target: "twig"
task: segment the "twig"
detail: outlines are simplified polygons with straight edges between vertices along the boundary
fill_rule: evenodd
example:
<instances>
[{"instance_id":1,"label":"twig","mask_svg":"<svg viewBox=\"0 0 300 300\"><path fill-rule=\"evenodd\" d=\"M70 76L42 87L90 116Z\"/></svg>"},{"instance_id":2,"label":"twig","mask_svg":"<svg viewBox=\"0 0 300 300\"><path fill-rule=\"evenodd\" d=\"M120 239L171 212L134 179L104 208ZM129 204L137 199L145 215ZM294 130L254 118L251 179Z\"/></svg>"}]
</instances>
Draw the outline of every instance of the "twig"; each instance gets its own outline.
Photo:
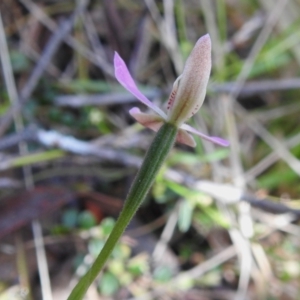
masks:
<instances>
[{"instance_id":1,"label":"twig","mask_svg":"<svg viewBox=\"0 0 300 300\"><path fill-rule=\"evenodd\" d=\"M300 89L300 78L291 78L287 79L269 80L256 81L248 82L243 85L240 89L239 95L243 96L247 96L264 92L274 91L281 90ZM221 93L225 92L226 93L233 93L239 87L237 82L224 82L226 83L215 84L211 84L209 87L210 90L214 92Z\"/></svg>"},{"instance_id":2,"label":"twig","mask_svg":"<svg viewBox=\"0 0 300 300\"><path fill-rule=\"evenodd\" d=\"M51 288L48 268L45 251L42 241L43 241L43 237L41 231L41 227L39 221L35 220L32 224L34 228L33 227L33 231L34 239L40 241L40 247L36 248L36 252L39 272L41 283L41 288L44 300L52 300ZM2 64L4 72L5 81L11 103L16 106L19 103L18 94L11 66L10 61L9 53L2 21L1 14L0 15L0 43L1 47L0 52ZM23 169L24 180L27 191L33 187L34 187L31 168L30 166L24 166ZM19 111L14 110L12 115L13 117L17 132L19 132L24 129L23 119ZM26 143L20 141L19 146L19 151L21 155L26 155L28 152L28 148ZM23 271L26 270L26 264L23 259L22 268L20 273L26 276L25 284L26 282L29 288L27 273ZM20 257L23 256L22 249L20 249ZM39 233L35 230L39 228L40 229ZM28 297L31 298L31 294L30 291ZM23 243L19 242L17 243L21 245Z\"/></svg>"},{"instance_id":3,"label":"twig","mask_svg":"<svg viewBox=\"0 0 300 300\"><path fill-rule=\"evenodd\" d=\"M193 268L187 271L183 272L182 272L176 277L171 281L175 283L181 278L183 278L186 276L192 279L196 279L212 269L220 265L228 260L232 258L236 255L236 248L233 246L229 246L229 247L220 252L204 262Z\"/></svg>"},{"instance_id":4,"label":"twig","mask_svg":"<svg viewBox=\"0 0 300 300\"><path fill-rule=\"evenodd\" d=\"M295 103L287 105L285 105L280 107L270 108L266 109L268 110L263 110L255 112L253 114L254 117L262 121L263 122L265 122L286 116L292 114L298 113L299 109L300 111L300 107L299 103Z\"/></svg>"},{"instance_id":5,"label":"twig","mask_svg":"<svg viewBox=\"0 0 300 300\"><path fill-rule=\"evenodd\" d=\"M164 264L162 260L164 257L167 246L172 237L177 224L178 218L179 203L178 203L169 216L159 240L156 245L153 251L152 256L153 259L157 265L159 265Z\"/></svg>"},{"instance_id":6,"label":"twig","mask_svg":"<svg viewBox=\"0 0 300 300\"><path fill-rule=\"evenodd\" d=\"M204 192L210 195L220 201L228 205L237 203L241 201L244 201L261 210L275 214L291 213L296 216L300 217L300 210L291 208L281 203L274 202L273 200L266 198L260 199L249 193L240 188L227 184L220 184L214 183L210 181L197 181L191 186L196 189Z\"/></svg>"},{"instance_id":7,"label":"twig","mask_svg":"<svg viewBox=\"0 0 300 300\"><path fill-rule=\"evenodd\" d=\"M34 237L35 251L36 251L38 266L39 274L41 283L41 287L43 298L43 300L52 300L52 295L50 278L48 265L46 255L45 247L44 243L42 230L40 222L37 220L33 220L32 223L32 229Z\"/></svg>"},{"instance_id":8,"label":"twig","mask_svg":"<svg viewBox=\"0 0 300 300\"><path fill-rule=\"evenodd\" d=\"M236 255L236 250L234 246L230 246L224 250L209 259L208 260L189 270L184 272L182 272L175 277L167 283L156 288L150 293L146 293L133 299L138 300L146 300L156 298L158 298L153 295L159 296L166 290L172 289L176 291L178 285L187 278L190 279L197 279L207 272L225 262L232 258Z\"/></svg>"},{"instance_id":9,"label":"twig","mask_svg":"<svg viewBox=\"0 0 300 300\"><path fill-rule=\"evenodd\" d=\"M163 0L164 9L164 13L165 13L163 18L161 17L155 1L151 0L145 0L146 5L153 19L156 23L160 33L161 37L161 41L169 52L175 67L177 75L180 75L183 69L183 60L179 50L178 42L176 36L175 30L174 13L174 0Z\"/></svg>"},{"instance_id":10,"label":"twig","mask_svg":"<svg viewBox=\"0 0 300 300\"><path fill-rule=\"evenodd\" d=\"M247 181L251 181L255 179L255 178L280 159L280 157L276 151L274 151L265 157L258 163L250 169L245 173L245 178ZM289 139L285 141L284 142L285 144L288 148L292 148L296 146L300 143L300 134L298 134Z\"/></svg>"},{"instance_id":11,"label":"twig","mask_svg":"<svg viewBox=\"0 0 300 300\"><path fill-rule=\"evenodd\" d=\"M64 42L73 48L83 56L87 59L92 62L99 67L105 72L109 75L113 76L113 69L111 64L107 63L107 59L98 53L96 54L91 51L79 42L68 33L65 35ZM52 32L57 32L58 28L56 24L40 7L30 0L19 0L31 13L34 16ZM77 15L81 14L83 10L79 10L76 14ZM86 3L83 4L86 5Z\"/></svg>"},{"instance_id":12,"label":"twig","mask_svg":"<svg viewBox=\"0 0 300 300\"><path fill-rule=\"evenodd\" d=\"M298 159L292 154L290 152L285 144L271 134L270 134L268 130L264 128L264 126L260 124L258 120L252 116L246 115L246 111L240 106L236 102L235 108L236 112L253 131L259 136L276 152L278 156L288 164L290 168L300 175L300 163Z\"/></svg>"},{"instance_id":13,"label":"twig","mask_svg":"<svg viewBox=\"0 0 300 300\"><path fill-rule=\"evenodd\" d=\"M23 105L27 102L37 85L39 80L43 74L48 64L51 60L56 51L61 43L65 37L72 29L75 18L76 19L77 15L84 7L80 6L69 19L65 20L52 36L48 42L45 49L27 82L24 87L21 91L19 96L19 100L13 106L6 114L3 118L0 124L0 136L3 135L12 122L13 116L15 113L19 113Z\"/></svg>"},{"instance_id":14,"label":"twig","mask_svg":"<svg viewBox=\"0 0 300 300\"><path fill-rule=\"evenodd\" d=\"M36 136L37 128L34 126L29 126L23 130L15 133L9 134L5 136L0 139L0 151L2 151L9 148L17 145L21 142L26 141L31 141L36 140Z\"/></svg>"},{"instance_id":15,"label":"twig","mask_svg":"<svg viewBox=\"0 0 300 300\"><path fill-rule=\"evenodd\" d=\"M47 147L57 147L68 152L81 155L93 155L93 156L121 163L127 166L138 167L141 162L141 158L110 148L98 147L91 143L77 139L71 136L67 136L55 131L47 131L42 129L32 128L28 128L23 135L21 133L21 138L28 139L38 142ZM174 170L170 169L165 172L168 179L202 191L208 194L227 205L236 203L240 201L245 201L256 207L266 211L278 214L289 212L300 216L299 210L292 209L282 204L278 204L269 199L259 199L241 189L228 184L220 184L209 181L196 181L185 173L180 173ZM18 136L14 136L14 143L18 142ZM270 157L276 157L275 151ZM300 137L298 135L297 138L296 143Z\"/></svg>"},{"instance_id":16,"label":"twig","mask_svg":"<svg viewBox=\"0 0 300 300\"><path fill-rule=\"evenodd\" d=\"M22 187L22 183L19 181L14 179L8 178L0 178L0 189L2 190L8 188L12 189L11 188L15 189L20 188Z\"/></svg>"},{"instance_id":17,"label":"twig","mask_svg":"<svg viewBox=\"0 0 300 300\"><path fill-rule=\"evenodd\" d=\"M105 94L83 95L67 95L57 96L55 99L55 103L59 106L81 107L84 106L95 105L99 106L106 105L123 104L127 103L136 102L136 98L129 93L111 93ZM156 98L159 94L158 90L154 89L153 90L145 91L144 94L147 97L151 99Z\"/></svg>"},{"instance_id":18,"label":"twig","mask_svg":"<svg viewBox=\"0 0 300 300\"><path fill-rule=\"evenodd\" d=\"M252 195L248 194L243 194L241 199L251 204L251 206L259 208L259 209L270 213L277 214L281 214L290 213L298 217L300 217L300 210L291 208L283 204L278 202L278 203L271 200L267 198L262 199L258 199Z\"/></svg>"},{"instance_id":19,"label":"twig","mask_svg":"<svg viewBox=\"0 0 300 300\"><path fill-rule=\"evenodd\" d=\"M55 97L55 104L62 106L79 107L87 105L101 105L120 104L134 102L137 100L130 94L124 93L110 93L108 94L80 95L63 95ZM240 95L250 95L259 93L272 91L279 90L300 89L300 78L289 78L291 79L272 80L268 80L256 82L256 81L246 83L240 91ZM231 92L236 89L236 82L226 82L228 83L217 84L213 84L209 86L209 90L213 92L220 93ZM153 87L149 87L147 91L144 91L144 94L150 99L161 95L161 91ZM295 108L299 107L300 110L300 104L293 104L289 110L291 112L293 112ZM269 110L266 114L270 114ZM281 113L282 107L279 113ZM257 115L254 116L258 117Z\"/></svg>"},{"instance_id":20,"label":"twig","mask_svg":"<svg viewBox=\"0 0 300 300\"><path fill-rule=\"evenodd\" d=\"M214 66L219 70L223 70L222 69L224 65L224 49L222 44L221 43L219 34L218 29L218 25L216 21L214 10L214 4L212 1L208 0L201 0L200 3L204 13L205 23L206 21L206 26L208 29L212 42L213 46L214 45L212 49L213 53Z\"/></svg>"},{"instance_id":21,"label":"twig","mask_svg":"<svg viewBox=\"0 0 300 300\"><path fill-rule=\"evenodd\" d=\"M230 52L234 49L239 45L244 43L250 40L259 28L261 28L263 25L265 18L264 14L262 12L258 12L260 13L257 13L242 25L242 26L233 36L229 41L225 42L224 49L225 52Z\"/></svg>"},{"instance_id":22,"label":"twig","mask_svg":"<svg viewBox=\"0 0 300 300\"><path fill-rule=\"evenodd\" d=\"M266 22L254 44L250 51L249 55L248 55L246 60L243 65L242 69L238 76L236 80L237 84L233 90L230 95L233 98L237 98L251 70L257 56L260 51L264 45L271 33L282 11L286 5L289 0L282 0L277 2L275 6L268 16Z\"/></svg>"},{"instance_id":23,"label":"twig","mask_svg":"<svg viewBox=\"0 0 300 300\"><path fill-rule=\"evenodd\" d=\"M298 225L291 223L297 220L299 218L294 214L288 213L277 215L271 215L262 211L255 210L253 216L254 215L255 219L269 227L269 230L264 231L259 237L259 240L261 240L268 236L273 232L277 230L279 230L287 233L292 234L298 237L300 236L300 228Z\"/></svg>"},{"instance_id":24,"label":"twig","mask_svg":"<svg viewBox=\"0 0 300 300\"><path fill-rule=\"evenodd\" d=\"M81 155L92 155L99 158L113 161L137 167L141 165L141 158L119 151L102 147L100 148L88 142L82 141L75 138L71 136L66 136L59 133L55 131L38 130L36 138L38 142L47 147L56 147L69 152Z\"/></svg>"}]
</instances>

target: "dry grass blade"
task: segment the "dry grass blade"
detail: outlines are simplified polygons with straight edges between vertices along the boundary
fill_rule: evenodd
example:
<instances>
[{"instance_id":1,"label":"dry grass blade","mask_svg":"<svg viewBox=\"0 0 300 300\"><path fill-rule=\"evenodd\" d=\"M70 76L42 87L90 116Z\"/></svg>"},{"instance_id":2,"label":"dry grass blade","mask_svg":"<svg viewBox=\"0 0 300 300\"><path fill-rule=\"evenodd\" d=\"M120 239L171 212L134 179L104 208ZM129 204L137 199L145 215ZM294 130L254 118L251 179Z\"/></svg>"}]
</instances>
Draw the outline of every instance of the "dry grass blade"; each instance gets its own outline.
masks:
<instances>
[{"instance_id":1,"label":"dry grass blade","mask_svg":"<svg viewBox=\"0 0 300 300\"><path fill-rule=\"evenodd\" d=\"M4 133L10 125L14 114L19 113L21 109L24 104L29 98L33 92L37 85L39 80L43 74L48 64L51 60L53 56L67 34L71 31L73 27L73 23L77 15L84 7L80 7L79 11L71 16L70 19L64 21L61 25L55 32L52 37L48 42L46 47L31 75L24 87L20 92L19 99L13 106L6 114L2 119L0 126L0 136L4 134Z\"/></svg>"},{"instance_id":2,"label":"dry grass blade","mask_svg":"<svg viewBox=\"0 0 300 300\"><path fill-rule=\"evenodd\" d=\"M106 57L99 55L99 52L95 54L95 53L91 51L79 42L73 37L69 35L70 31L65 33L63 37L63 41L65 42L77 51L83 56L101 68L105 72L109 75L113 76L113 70L111 65L107 63ZM27 8L31 13L35 17L50 30L53 32L62 31L58 27L56 23L50 18L48 16L40 7L30 0L20 0ZM88 4L88 0L82 1L81 5L82 5L74 16L76 18L83 13L84 9Z\"/></svg>"},{"instance_id":3,"label":"dry grass blade","mask_svg":"<svg viewBox=\"0 0 300 300\"><path fill-rule=\"evenodd\" d=\"M48 268L45 250L42 242L43 238L39 221L35 220L37 221L33 221L33 231L34 239L39 241L39 247L36 247L36 251L42 290L43 298L45 300L52 300L51 292L51 288ZM7 88L11 103L15 107L17 107L19 103L19 99L17 90L13 74L7 45L2 20L0 14L0 43L3 47L0 51L2 64L3 66L6 83ZM25 186L27 190L32 189L34 186L31 167L29 166L24 166L23 170ZM14 110L13 113L14 122L18 133L24 129L23 119L19 111ZM22 141L19 144L19 151L22 156L28 154L28 149L27 144ZM31 299L31 294L28 277L25 282L28 293L28 298ZM24 261L24 268L26 271L26 264ZM30 275L26 274L25 276L27 277Z\"/></svg>"},{"instance_id":4,"label":"dry grass blade","mask_svg":"<svg viewBox=\"0 0 300 300\"><path fill-rule=\"evenodd\" d=\"M241 88L239 94L242 96L249 96L260 93L265 92L283 90L300 89L300 78L290 78L288 79L270 80L266 80L246 82ZM237 89L237 82L225 82L227 83L216 84L212 84L210 88L214 92L218 92L223 93L223 92L231 94Z\"/></svg>"}]
</instances>

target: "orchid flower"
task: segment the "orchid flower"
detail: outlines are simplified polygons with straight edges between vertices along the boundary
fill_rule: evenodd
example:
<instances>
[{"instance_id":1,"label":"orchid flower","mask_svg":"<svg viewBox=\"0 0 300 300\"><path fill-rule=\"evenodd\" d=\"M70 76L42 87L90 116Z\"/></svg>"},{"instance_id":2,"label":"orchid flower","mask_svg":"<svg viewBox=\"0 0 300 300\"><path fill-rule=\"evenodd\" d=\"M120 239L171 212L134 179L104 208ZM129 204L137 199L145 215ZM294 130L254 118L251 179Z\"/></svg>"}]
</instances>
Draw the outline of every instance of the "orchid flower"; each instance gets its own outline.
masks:
<instances>
[{"instance_id":1,"label":"orchid flower","mask_svg":"<svg viewBox=\"0 0 300 300\"><path fill-rule=\"evenodd\" d=\"M74 288L67 300L82 300L88 288L97 277L129 223L145 198L155 179L162 165L166 159L174 144L175 140L182 143L192 146L196 144L193 138L188 132L193 133L207 140L223 146L228 146L229 142L217 137L210 137L203 134L185 123L188 119L196 113L202 105L204 100L211 67L211 42L208 34L199 39L187 60L185 67L181 76L179 76L175 82L167 104L167 113L164 112L143 95L137 87L124 62L119 55L115 52L114 62L116 78L124 87L143 103L155 112L151 114L142 113L139 108L135 107L130 110L130 114L140 123L147 127L152 129L157 132L145 156L138 172L127 195L123 208L104 246L89 270L80 280Z\"/></svg>"},{"instance_id":2,"label":"orchid flower","mask_svg":"<svg viewBox=\"0 0 300 300\"><path fill-rule=\"evenodd\" d=\"M188 132L195 134L206 140L225 147L229 146L229 142L221 138L208 136L202 133L185 123L191 117L198 111L203 104L211 69L211 40L208 33L199 39L196 44L187 60L182 74L175 80L167 105L167 113L161 110L142 94L136 85L125 63L116 51L114 58L115 76L121 85L131 93L144 104L153 110L155 113L142 113L139 108L133 107L129 112L134 119L141 124L157 132L165 122L175 125L178 129L176 141L190 146L195 148L196 143L194 139Z\"/></svg>"}]
</instances>

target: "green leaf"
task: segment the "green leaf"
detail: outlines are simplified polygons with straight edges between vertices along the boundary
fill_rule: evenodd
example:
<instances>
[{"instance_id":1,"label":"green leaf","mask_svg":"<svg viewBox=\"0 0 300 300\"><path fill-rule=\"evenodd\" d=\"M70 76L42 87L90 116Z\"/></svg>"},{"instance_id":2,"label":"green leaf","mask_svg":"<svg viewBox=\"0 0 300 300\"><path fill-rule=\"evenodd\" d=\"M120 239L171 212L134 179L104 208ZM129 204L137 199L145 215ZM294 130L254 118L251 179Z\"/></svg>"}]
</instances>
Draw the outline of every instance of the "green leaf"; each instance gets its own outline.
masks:
<instances>
[{"instance_id":1,"label":"green leaf","mask_svg":"<svg viewBox=\"0 0 300 300\"><path fill-rule=\"evenodd\" d=\"M218 149L210 153L200 156L198 154L194 154L180 151L174 151L170 157L168 161L170 165L179 164L189 165L193 165L206 162L213 162L222 160L228 157L229 153L229 149Z\"/></svg>"},{"instance_id":2,"label":"green leaf","mask_svg":"<svg viewBox=\"0 0 300 300\"><path fill-rule=\"evenodd\" d=\"M141 254L131 259L128 263L128 269L131 274L135 276L139 276L146 273L149 269L149 267L148 256L144 254Z\"/></svg>"},{"instance_id":3,"label":"green leaf","mask_svg":"<svg viewBox=\"0 0 300 300\"><path fill-rule=\"evenodd\" d=\"M91 254L95 257L97 257L100 252L102 249L104 245L104 241L97 239L93 239L89 242L88 247L89 253Z\"/></svg>"},{"instance_id":4,"label":"green leaf","mask_svg":"<svg viewBox=\"0 0 300 300\"><path fill-rule=\"evenodd\" d=\"M51 234L54 235L62 235L69 234L70 232L70 228L63 225L56 225L51 228Z\"/></svg>"},{"instance_id":5,"label":"green leaf","mask_svg":"<svg viewBox=\"0 0 300 300\"><path fill-rule=\"evenodd\" d=\"M102 92L108 92L109 88L108 84L104 81L96 80L90 80L82 79L84 80L78 79L80 80L73 80L67 83L68 84L62 83L61 83L57 85L61 88L66 89L70 92L78 93L89 92L93 93Z\"/></svg>"},{"instance_id":6,"label":"green leaf","mask_svg":"<svg viewBox=\"0 0 300 300\"><path fill-rule=\"evenodd\" d=\"M22 167L27 165L39 163L40 162L44 162L48 160L52 160L60 158L64 156L65 156L65 152L59 149L55 149L53 150L48 150L43 152L35 153L30 154L14 158L10 161L10 163L12 167Z\"/></svg>"},{"instance_id":7,"label":"green leaf","mask_svg":"<svg viewBox=\"0 0 300 300\"><path fill-rule=\"evenodd\" d=\"M103 231L103 234L107 236L108 235L110 234L115 224L115 220L112 218L105 218L101 223L101 227Z\"/></svg>"},{"instance_id":8,"label":"green leaf","mask_svg":"<svg viewBox=\"0 0 300 300\"><path fill-rule=\"evenodd\" d=\"M227 219L219 212L219 210L214 207L211 207L210 197L205 196L202 192L190 189L170 181L166 181L166 183L170 189L187 200L186 202L190 204L183 204L188 207L180 207L179 216L182 220L178 222L183 222L183 227L181 228L179 224L178 225L180 229L185 228L184 226L188 226L184 223L188 221L188 213L194 213L189 211L188 205L191 205L194 211L194 207L201 209L200 215L206 215L212 220L214 224L217 224L223 227L228 228L229 224ZM198 215L198 210L196 210Z\"/></svg>"},{"instance_id":9,"label":"green leaf","mask_svg":"<svg viewBox=\"0 0 300 300\"><path fill-rule=\"evenodd\" d=\"M259 187L268 189L272 189L277 188L285 184L287 185L298 181L299 177L293 170L286 168L287 169L277 168L276 171L269 172L265 175L259 177L258 179Z\"/></svg>"},{"instance_id":10,"label":"green leaf","mask_svg":"<svg viewBox=\"0 0 300 300\"><path fill-rule=\"evenodd\" d=\"M161 282L167 282L171 279L173 274L172 273L171 269L165 266L162 266L155 269L153 276L156 281Z\"/></svg>"},{"instance_id":11,"label":"green leaf","mask_svg":"<svg viewBox=\"0 0 300 300\"><path fill-rule=\"evenodd\" d=\"M201 225L206 223L206 225L209 225L211 222L211 225L213 225L217 224L222 227L226 228L230 228L230 223L229 221L217 208L213 207L202 207L202 211L198 213L197 214L198 218L196 218L200 221Z\"/></svg>"},{"instance_id":12,"label":"green leaf","mask_svg":"<svg viewBox=\"0 0 300 300\"><path fill-rule=\"evenodd\" d=\"M96 225L96 221L94 216L88 211L84 211L80 213L78 217L78 221L80 228L85 229L89 229L95 226Z\"/></svg>"},{"instance_id":13,"label":"green leaf","mask_svg":"<svg viewBox=\"0 0 300 300\"><path fill-rule=\"evenodd\" d=\"M121 259L113 259L108 263L107 267L108 269L113 275L118 276L119 276L124 273L124 261Z\"/></svg>"},{"instance_id":14,"label":"green leaf","mask_svg":"<svg viewBox=\"0 0 300 300\"><path fill-rule=\"evenodd\" d=\"M166 186L164 182L162 181L156 181L154 185L153 184L152 192L156 202L160 204L166 203L168 199L166 196Z\"/></svg>"},{"instance_id":15,"label":"green leaf","mask_svg":"<svg viewBox=\"0 0 300 300\"><path fill-rule=\"evenodd\" d=\"M191 226L193 213L194 207L195 206L190 203L192 202L186 201L182 201L180 205L179 210L178 226L180 231L183 232L187 232Z\"/></svg>"},{"instance_id":16,"label":"green leaf","mask_svg":"<svg viewBox=\"0 0 300 300\"><path fill-rule=\"evenodd\" d=\"M199 191L188 188L174 182L166 180L165 182L168 188L185 199L187 199L192 202L197 202L199 196L203 195L203 193Z\"/></svg>"},{"instance_id":17,"label":"green leaf","mask_svg":"<svg viewBox=\"0 0 300 300\"><path fill-rule=\"evenodd\" d=\"M99 284L99 288L101 295L108 296L110 296L117 292L119 285L118 279L112 274L108 272L106 272L101 278Z\"/></svg>"}]
</instances>

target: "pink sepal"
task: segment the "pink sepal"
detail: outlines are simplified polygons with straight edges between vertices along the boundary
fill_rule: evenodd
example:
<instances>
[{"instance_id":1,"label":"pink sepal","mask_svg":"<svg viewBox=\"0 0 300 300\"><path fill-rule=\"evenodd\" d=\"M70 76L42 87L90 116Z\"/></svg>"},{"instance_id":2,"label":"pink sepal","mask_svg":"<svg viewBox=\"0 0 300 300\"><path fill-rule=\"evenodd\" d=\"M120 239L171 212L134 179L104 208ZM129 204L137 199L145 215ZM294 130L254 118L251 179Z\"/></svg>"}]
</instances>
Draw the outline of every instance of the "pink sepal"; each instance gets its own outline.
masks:
<instances>
[{"instance_id":1,"label":"pink sepal","mask_svg":"<svg viewBox=\"0 0 300 300\"><path fill-rule=\"evenodd\" d=\"M144 126L153 130L157 132L160 128L165 120L161 118L161 117L155 114L152 114L142 113L139 108L135 107L131 109L130 108L129 112L132 117L138 122Z\"/></svg>"},{"instance_id":2,"label":"pink sepal","mask_svg":"<svg viewBox=\"0 0 300 300\"><path fill-rule=\"evenodd\" d=\"M224 147L228 147L230 144L228 141L219 137L211 137L204 134L198 131L189 125L185 124L182 124L180 128L187 131L197 135L204 139L214 143L220 145Z\"/></svg>"}]
</instances>

